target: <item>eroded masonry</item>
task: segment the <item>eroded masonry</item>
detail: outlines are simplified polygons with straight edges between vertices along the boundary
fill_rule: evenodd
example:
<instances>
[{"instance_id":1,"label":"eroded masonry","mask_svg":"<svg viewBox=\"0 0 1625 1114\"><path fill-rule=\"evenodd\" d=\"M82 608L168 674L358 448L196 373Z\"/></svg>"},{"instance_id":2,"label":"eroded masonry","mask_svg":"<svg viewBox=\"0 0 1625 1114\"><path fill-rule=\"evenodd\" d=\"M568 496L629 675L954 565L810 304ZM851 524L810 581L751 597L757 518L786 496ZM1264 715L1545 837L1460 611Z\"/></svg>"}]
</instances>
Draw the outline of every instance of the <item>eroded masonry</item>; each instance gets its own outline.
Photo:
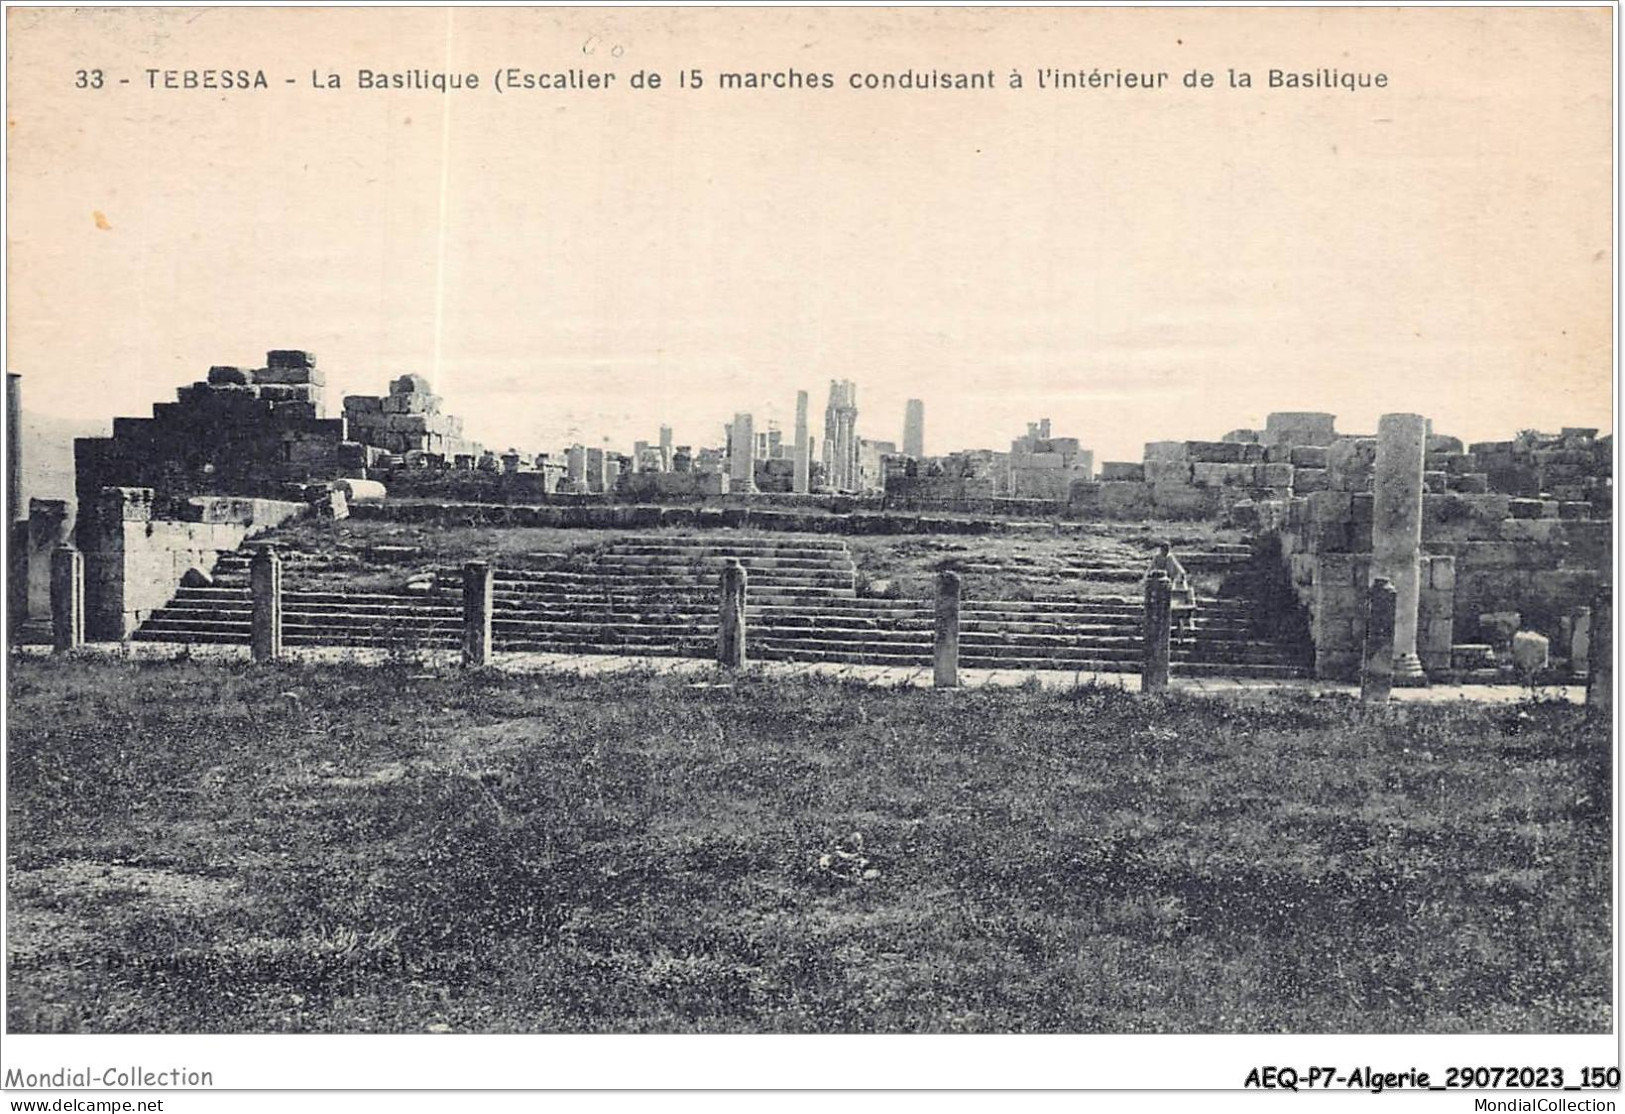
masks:
<instances>
[{"instance_id":1,"label":"eroded masonry","mask_svg":"<svg viewBox=\"0 0 1625 1114\"><path fill-rule=\"evenodd\" d=\"M574 443L559 451L489 451L471 440L422 375L392 376L384 393L344 397L339 415L328 417L324 376L311 352L277 349L260 368L217 366L144 418L117 418L110 436L76 443L76 500L32 500L24 530L26 614L50 615L53 555L67 545L81 552L86 635L96 640L186 631L152 622L189 592L222 595L255 534L302 515L627 529L624 571L659 561L635 536L649 527L687 527L711 538L674 548L687 561L765 557L742 542L726 554L727 526L795 534L1008 532L1040 522L1087 537L1091 523L1147 523L1146 539L1184 522L1209 522L1246 532L1247 551L1193 556L1248 564L1250 583L1271 585L1244 599L1214 600L1175 655L1174 669L1296 660L1230 652L1247 637L1297 629L1304 673L1350 679L1360 668L1369 585L1379 577L1394 588L1394 684L1454 679L1585 676L1596 603L1611 589L1612 438L1579 427L1466 445L1419 414L1388 413L1373 432L1343 433L1330 413L1271 413L1262 428L1234 430L1219 439L1148 442L1140 461L1095 463L1092 451L1039 418L1005 450L963 449L926 456L925 402L909 399L897 441L860 437L857 385L831 381L820 445L809 432L809 392L797 394L793 437L748 412L734 413L717 445L677 444L669 425L628 453ZM1047 613L1039 597L982 616L1013 662L1042 667L1036 648L1053 645L1069 665L1112 663L1102 616L1118 615L1125 627L1109 637L1130 643L1138 552L1118 529L1117 593L1057 590ZM930 654L911 641L911 600L864 601L860 580L820 545L800 554L787 537L764 569L805 567L807 585L836 595L787 595L797 629L876 630L890 623L895 637L863 642L867 656ZM429 608L442 586L402 592L398 608ZM987 606L966 574L966 608ZM611 624L578 609L572 622ZM834 633L811 649L839 652ZM589 575L618 575L612 561ZM716 590L703 576L694 591Z\"/></svg>"}]
</instances>

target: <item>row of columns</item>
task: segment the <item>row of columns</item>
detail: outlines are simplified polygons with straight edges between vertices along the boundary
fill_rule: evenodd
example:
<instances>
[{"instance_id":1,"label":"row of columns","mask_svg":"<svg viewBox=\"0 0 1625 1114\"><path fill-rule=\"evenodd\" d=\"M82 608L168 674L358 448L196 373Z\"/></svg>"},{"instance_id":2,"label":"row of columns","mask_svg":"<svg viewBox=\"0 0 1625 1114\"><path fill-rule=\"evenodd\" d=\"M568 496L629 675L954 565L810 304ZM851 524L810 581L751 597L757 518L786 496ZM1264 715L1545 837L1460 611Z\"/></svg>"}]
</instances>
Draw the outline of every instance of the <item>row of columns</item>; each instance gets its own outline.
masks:
<instances>
[{"instance_id":1,"label":"row of columns","mask_svg":"<svg viewBox=\"0 0 1625 1114\"><path fill-rule=\"evenodd\" d=\"M1403 671L1405 655L1400 651L1400 589L1389 577L1375 576L1368 590L1361 686L1362 702L1387 702L1396 673ZM274 546L262 546L250 561L252 660L273 662L282 656L282 561ZM80 551L65 544L52 554L50 590L54 650L64 653L80 647L85 639L84 561ZM1171 583L1164 572L1152 571L1145 585L1141 682L1142 691L1162 691L1168 688L1171 640ZM488 561L470 561L463 568L462 659L467 666L489 666L493 650L494 572ZM959 686L959 640L962 582L958 572L939 573L934 611L933 684L940 689ZM728 668L741 668L747 664L746 610L747 572L737 559L728 559L721 570L717 661ZM1611 597L1605 590L1593 605L1590 666L1585 703L1596 710L1609 711L1612 699Z\"/></svg>"}]
</instances>

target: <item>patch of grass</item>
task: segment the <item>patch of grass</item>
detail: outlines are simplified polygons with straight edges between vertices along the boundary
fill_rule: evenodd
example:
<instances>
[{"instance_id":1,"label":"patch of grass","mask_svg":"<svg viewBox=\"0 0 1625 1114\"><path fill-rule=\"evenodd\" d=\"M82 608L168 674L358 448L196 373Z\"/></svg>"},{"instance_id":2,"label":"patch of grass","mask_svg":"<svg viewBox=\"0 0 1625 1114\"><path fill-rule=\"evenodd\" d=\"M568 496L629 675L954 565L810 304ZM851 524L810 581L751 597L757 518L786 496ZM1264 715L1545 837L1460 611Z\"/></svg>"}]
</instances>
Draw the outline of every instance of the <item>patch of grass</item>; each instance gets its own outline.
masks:
<instances>
[{"instance_id":1,"label":"patch of grass","mask_svg":"<svg viewBox=\"0 0 1625 1114\"><path fill-rule=\"evenodd\" d=\"M10 718L10 1025L14 1031L537 1031L1602 1032L1610 1029L1609 731L1569 705L1370 707L1333 700L1145 698L1113 688L931 692L746 675L710 688L658 675L516 677L401 667L248 667L37 660L13 662Z\"/></svg>"}]
</instances>

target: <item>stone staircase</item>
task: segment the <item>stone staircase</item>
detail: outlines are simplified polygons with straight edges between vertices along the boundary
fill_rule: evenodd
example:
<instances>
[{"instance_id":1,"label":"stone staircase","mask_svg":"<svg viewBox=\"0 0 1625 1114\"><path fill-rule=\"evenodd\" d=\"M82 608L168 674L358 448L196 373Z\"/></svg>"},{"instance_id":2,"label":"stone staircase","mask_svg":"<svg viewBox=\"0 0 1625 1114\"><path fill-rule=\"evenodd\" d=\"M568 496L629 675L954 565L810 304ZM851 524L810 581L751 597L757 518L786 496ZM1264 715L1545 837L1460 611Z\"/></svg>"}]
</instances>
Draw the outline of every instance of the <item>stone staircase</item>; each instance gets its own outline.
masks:
<instances>
[{"instance_id":1,"label":"stone staircase","mask_svg":"<svg viewBox=\"0 0 1625 1114\"><path fill-rule=\"evenodd\" d=\"M716 651L719 570L726 559L737 558L748 572L748 654L762 660L929 666L932 659L933 605L930 600L859 597L857 570L843 538L676 536L652 534L612 541L591 563L535 570L498 568L494 575L494 648L499 652L533 651L708 657ZM1068 595L1015 602L975 599L976 572L966 568L966 594L961 613L961 665L972 668L1137 673L1141 654L1137 569L1101 567L1099 580L1075 564L1061 576L1077 583ZM288 553L284 565L284 642L291 646L333 645L415 649L455 649L460 643L462 570L439 568L423 591L363 592L300 589L300 554ZM1289 677L1307 675L1298 655L1251 632L1245 600L1202 600L1194 632L1175 636L1172 655L1175 674ZM249 641L248 551L222 555L209 587L184 587L135 634L141 640L241 643ZM1239 552L1216 555L1217 564L1232 564L1243 558Z\"/></svg>"}]
</instances>

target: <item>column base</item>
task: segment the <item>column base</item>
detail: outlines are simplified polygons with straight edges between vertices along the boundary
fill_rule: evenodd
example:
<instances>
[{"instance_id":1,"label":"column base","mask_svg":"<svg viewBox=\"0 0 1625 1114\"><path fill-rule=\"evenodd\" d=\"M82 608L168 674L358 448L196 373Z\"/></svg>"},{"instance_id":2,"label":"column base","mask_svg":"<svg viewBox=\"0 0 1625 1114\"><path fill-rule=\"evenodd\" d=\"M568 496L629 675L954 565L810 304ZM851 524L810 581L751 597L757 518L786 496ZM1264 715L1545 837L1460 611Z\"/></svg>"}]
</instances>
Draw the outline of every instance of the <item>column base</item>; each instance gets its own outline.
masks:
<instances>
[{"instance_id":1,"label":"column base","mask_svg":"<svg viewBox=\"0 0 1625 1114\"><path fill-rule=\"evenodd\" d=\"M1429 681L1418 656L1414 654L1399 654L1394 659L1391 684L1395 687L1428 687Z\"/></svg>"}]
</instances>

